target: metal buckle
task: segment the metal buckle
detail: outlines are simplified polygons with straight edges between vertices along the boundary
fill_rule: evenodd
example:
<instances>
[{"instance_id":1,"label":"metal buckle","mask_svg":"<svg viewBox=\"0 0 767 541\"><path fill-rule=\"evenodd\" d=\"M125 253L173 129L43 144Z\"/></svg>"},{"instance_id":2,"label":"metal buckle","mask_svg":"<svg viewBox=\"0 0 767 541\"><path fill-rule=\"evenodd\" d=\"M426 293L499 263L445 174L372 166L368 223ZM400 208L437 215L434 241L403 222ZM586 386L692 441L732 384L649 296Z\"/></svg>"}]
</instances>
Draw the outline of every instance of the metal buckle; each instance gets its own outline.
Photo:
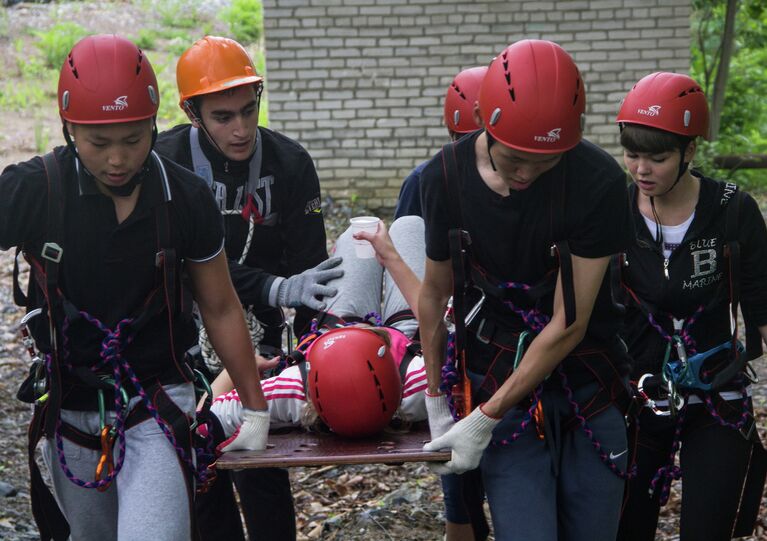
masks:
<instances>
[{"instance_id":1,"label":"metal buckle","mask_svg":"<svg viewBox=\"0 0 767 541\"><path fill-rule=\"evenodd\" d=\"M746 440L751 441L755 431L756 427L756 423L753 416L749 411L748 415L748 419L749 419L747 427L742 427L739 431L740 433Z\"/></svg>"},{"instance_id":2,"label":"metal buckle","mask_svg":"<svg viewBox=\"0 0 767 541\"><path fill-rule=\"evenodd\" d=\"M62 257L63 250L57 243L47 242L42 246L41 256L46 259L55 263L59 263Z\"/></svg>"},{"instance_id":3,"label":"metal buckle","mask_svg":"<svg viewBox=\"0 0 767 541\"><path fill-rule=\"evenodd\" d=\"M475 289L478 289L481 293L481 297L478 301L468 313L464 321L465 326L468 327L475 318L480 311L483 305L486 298L485 291L475 286Z\"/></svg>"},{"instance_id":4,"label":"metal buckle","mask_svg":"<svg viewBox=\"0 0 767 541\"><path fill-rule=\"evenodd\" d=\"M489 344L490 342L490 337L486 338L481 334L486 320L484 317L480 322L480 323L476 332L476 338L481 342L485 344Z\"/></svg>"}]
</instances>

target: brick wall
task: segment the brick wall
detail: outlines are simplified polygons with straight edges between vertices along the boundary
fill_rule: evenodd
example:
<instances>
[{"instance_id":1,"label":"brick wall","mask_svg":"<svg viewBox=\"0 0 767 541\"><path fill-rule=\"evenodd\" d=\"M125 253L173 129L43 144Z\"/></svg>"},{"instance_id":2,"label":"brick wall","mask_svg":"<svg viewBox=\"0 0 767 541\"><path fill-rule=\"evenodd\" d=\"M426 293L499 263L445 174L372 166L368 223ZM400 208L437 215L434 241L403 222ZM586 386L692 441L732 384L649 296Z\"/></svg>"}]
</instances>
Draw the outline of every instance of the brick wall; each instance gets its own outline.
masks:
<instances>
[{"instance_id":1,"label":"brick wall","mask_svg":"<svg viewBox=\"0 0 767 541\"><path fill-rule=\"evenodd\" d=\"M442 120L442 99L453 76L464 68L486 64L508 44L523 38L549 39L558 43L574 56L585 80L587 92L587 137L617 156L615 116L619 102L632 83L654 70L688 71L690 59L690 0L582 0L561 1L455 0L264 0L264 10L270 126L300 141L315 159L324 192L340 200L356 195L372 209L393 207L403 179L415 165L431 156L447 139Z\"/></svg>"}]
</instances>

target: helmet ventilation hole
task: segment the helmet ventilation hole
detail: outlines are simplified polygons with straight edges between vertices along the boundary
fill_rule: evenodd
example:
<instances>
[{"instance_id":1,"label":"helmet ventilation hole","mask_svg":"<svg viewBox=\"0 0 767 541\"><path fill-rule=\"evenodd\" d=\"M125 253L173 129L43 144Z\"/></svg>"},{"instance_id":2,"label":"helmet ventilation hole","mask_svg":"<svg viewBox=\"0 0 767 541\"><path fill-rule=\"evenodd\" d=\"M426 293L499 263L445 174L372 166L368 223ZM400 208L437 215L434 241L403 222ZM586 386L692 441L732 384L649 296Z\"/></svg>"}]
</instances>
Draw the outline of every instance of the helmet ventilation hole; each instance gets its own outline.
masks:
<instances>
[{"instance_id":1,"label":"helmet ventilation hole","mask_svg":"<svg viewBox=\"0 0 767 541\"><path fill-rule=\"evenodd\" d=\"M510 88L509 90L509 94L511 99L513 102L516 101L515 98L515 92L514 88Z\"/></svg>"}]
</instances>

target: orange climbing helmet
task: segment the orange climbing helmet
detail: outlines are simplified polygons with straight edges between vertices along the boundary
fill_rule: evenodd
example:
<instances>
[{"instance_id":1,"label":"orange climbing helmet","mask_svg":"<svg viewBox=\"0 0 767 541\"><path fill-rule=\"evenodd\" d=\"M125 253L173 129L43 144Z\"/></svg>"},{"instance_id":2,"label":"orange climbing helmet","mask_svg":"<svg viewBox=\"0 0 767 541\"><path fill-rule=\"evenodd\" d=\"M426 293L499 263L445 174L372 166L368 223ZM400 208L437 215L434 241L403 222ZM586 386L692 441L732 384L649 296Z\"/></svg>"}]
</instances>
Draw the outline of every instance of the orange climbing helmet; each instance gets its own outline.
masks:
<instances>
[{"instance_id":1,"label":"orange climbing helmet","mask_svg":"<svg viewBox=\"0 0 767 541\"><path fill-rule=\"evenodd\" d=\"M263 83L263 77L259 76L250 57L245 49L237 42L228 38L213 36L206 36L196 42L182 54L177 64L176 72L177 82L180 98L179 105L183 108L187 100L194 97L218 92L240 86L254 84L259 85Z\"/></svg>"}]
</instances>

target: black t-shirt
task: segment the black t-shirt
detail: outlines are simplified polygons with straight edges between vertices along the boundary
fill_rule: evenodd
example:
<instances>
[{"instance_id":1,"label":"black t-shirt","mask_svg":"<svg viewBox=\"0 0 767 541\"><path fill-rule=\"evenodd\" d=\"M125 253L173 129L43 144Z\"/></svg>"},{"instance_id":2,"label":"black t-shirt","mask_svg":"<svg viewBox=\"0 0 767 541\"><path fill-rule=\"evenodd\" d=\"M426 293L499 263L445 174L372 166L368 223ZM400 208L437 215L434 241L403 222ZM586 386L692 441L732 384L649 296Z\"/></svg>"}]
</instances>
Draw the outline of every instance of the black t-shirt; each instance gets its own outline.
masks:
<instances>
[{"instance_id":1,"label":"black t-shirt","mask_svg":"<svg viewBox=\"0 0 767 541\"><path fill-rule=\"evenodd\" d=\"M629 192L637 236L626 253L628 266L624 267L624 280L654 315L655 322L663 327L667 334L673 334L672 316L678 319L689 319L702 305L705 309L687 329L696 343L698 353L730 341L729 284L729 260L724 254L727 210L734 192L732 186L692 172L700 178L700 190L694 218L680 245L673 250L669 258L667 280L664 273L664 257L638 208L636 187L632 185ZM737 225L737 238L740 245L740 292L742 307L748 323L759 326L767 324L767 233L761 212L752 197L746 194L740 207ZM628 305L623 334L635 363L635 376L650 372L658 373L662 365L667 342L634 302Z\"/></svg>"},{"instance_id":2,"label":"black t-shirt","mask_svg":"<svg viewBox=\"0 0 767 541\"><path fill-rule=\"evenodd\" d=\"M155 263L158 247L157 218L166 214L154 210L160 205L167 205L170 241L177 254L176 270L181 271L184 260L204 261L216 256L223 247L223 223L209 189L203 181L183 168L167 160L161 160L168 182L163 180L158 163L151 159L135 209L127 219L118 225L113 201L99 191L93 178L81 168L77 170L74 157L68 148L58 147L55 151L61 173L62 195L65 199L59 286L65 296L78 310L85 311L113 330L122 319L137 316L148 295L160 283ZM46 236L48 185L42 159L34 159L7 167L0 177L0 245L4 250L19 245L33 257L40 259L41 248ZM142 380L158 376L163 384L182 380L173 360L182 361L184 352L196 342L196 328L191 318L175 318L170 330L167 313L165 309L145 326L126 349L124 355ZM82 319L70 322L67 337L68 363L90 366L99 360L100 344L105 335L95 327ZM42 295L39 289L30 283L31 304L42 303Z\"/></svg>"},{"instance_id":3,"label":"black t-shirt","mask_svg":"<svg viewBox=\"0 0 767 541\"><path fill-rule=\"evenodd\" d=\"M535 285L557 267L557 259L550 254L553 241L567 240L572 254L586 258L606 257L624 251L633 235L627 200L625 175L613 158L591 143L584 141L564 154L556 166L539 177L529 188L502 196L487 186L476 168L475 142L481 131L456 143L457 161L461 183L459 196L464 229L470 233L472 256L484 270L499 281ZM449 260L448 233L450 226L441 158L438 154L422 172L422 200L426 225L426 251L429 258L438 261ZM607 275L597 298L586 336L602 342L616 335L621 318L613 305ZM488 312L511 328L522 329L526 328L521 318L495 299L489 297L485 303ZM545 314L552 315L553 293L543 298L539 306ZM516 306L528 310L533 307L521 292L514 299ZM564 194L554 194L555 190L564 190ZM553 237L564 234L566 239Z\"/></svg>"}]
</instances>

